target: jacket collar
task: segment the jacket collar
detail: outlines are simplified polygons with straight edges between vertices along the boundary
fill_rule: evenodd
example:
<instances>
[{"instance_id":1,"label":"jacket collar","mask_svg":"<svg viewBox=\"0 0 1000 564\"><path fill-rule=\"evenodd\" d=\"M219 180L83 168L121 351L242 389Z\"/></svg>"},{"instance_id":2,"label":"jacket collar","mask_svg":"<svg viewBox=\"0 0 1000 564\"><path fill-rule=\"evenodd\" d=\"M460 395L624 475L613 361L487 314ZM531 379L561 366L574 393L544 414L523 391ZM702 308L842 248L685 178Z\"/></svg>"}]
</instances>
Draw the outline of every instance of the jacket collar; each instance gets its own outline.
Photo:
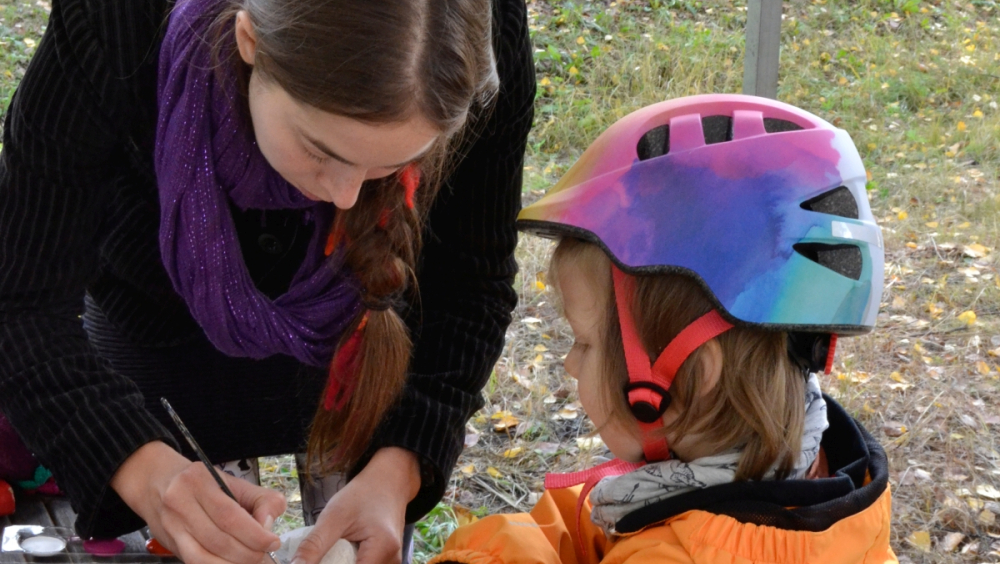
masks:
<instances>
[{"instance_id":1,"label":"jacket collar","mask_svg":"<svg viewBox=\"0 0 1000 564\"><path fill-rule=\"evenodd\" d=\"M828 406L828 418L830 426L824 434L821 445L826 454L829 467L829 477L809 480L795 480L727 483L668 498L630 513L616 523L615 529L618 534L628 534L691 510L700 510L731 517L742 523L765 525L787 530L822 531L844 518L863 511L878 500L888 484L888 465L886 455L880 444L831 397L824 395Z\"/></svg>"}]
</instances>

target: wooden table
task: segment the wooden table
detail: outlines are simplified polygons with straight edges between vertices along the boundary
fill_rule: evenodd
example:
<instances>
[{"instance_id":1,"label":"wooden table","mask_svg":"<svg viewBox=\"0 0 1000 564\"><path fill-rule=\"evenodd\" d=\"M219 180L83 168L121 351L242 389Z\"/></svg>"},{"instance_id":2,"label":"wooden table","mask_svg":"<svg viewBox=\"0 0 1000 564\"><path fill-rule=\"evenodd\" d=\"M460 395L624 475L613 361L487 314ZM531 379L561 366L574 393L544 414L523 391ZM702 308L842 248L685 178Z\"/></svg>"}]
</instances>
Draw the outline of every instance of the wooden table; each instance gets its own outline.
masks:
<instances>
[{"instance_id":1,"label":"wooden table","mask_svg":"<svg viewBox=\"0 0 1000 564\"><path fill-rule=\"evenodd\" d=\"M149 554L144 545L149 536L143 532L134 532L120 538L126 545L124 552L113 557L98 557L86 553L79 542L68 544L66 553L47 557L37 557L22 553L0 552L0 563L49 563L53 564L76 563L151 564L180 563L178 559L160 557ZM60 497L18 495L16 511L12 516L0 517L0 531L11 525L36 525L61 527L72 529L76 518L75 514L66 498Z\"/></svg>"}]
</instances>

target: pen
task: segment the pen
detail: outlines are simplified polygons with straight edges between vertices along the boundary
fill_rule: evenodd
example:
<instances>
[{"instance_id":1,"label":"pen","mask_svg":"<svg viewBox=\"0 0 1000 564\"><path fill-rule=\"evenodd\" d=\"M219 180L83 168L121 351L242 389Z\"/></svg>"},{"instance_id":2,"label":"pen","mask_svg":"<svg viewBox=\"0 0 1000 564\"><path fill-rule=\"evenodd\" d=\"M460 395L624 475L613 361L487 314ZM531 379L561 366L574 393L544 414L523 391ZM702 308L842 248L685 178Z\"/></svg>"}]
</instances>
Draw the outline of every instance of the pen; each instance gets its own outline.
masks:
<instances>
[{"instance_id":1,"label":"pen","mask_svg":"<svg viewBox=\"0 0 1000 564\"><path fill-rule=\"evenodd\" d=\"M165 397L161 397L161 402L164 407L201 461L208 469L211 474L225 494L235 501L237 501L233 493L227 486L185 425ZM273 552L266 552L274 564L279 564Z\"/></svg>"}]
</instances>

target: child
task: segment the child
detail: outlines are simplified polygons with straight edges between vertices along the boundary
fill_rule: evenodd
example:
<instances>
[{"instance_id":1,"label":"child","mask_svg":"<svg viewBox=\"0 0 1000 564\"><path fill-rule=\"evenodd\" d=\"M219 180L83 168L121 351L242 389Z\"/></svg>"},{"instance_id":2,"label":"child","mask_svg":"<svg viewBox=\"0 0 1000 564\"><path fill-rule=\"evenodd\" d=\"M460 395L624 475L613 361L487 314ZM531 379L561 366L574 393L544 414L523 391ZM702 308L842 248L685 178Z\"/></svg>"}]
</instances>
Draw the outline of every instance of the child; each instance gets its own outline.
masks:
<instances>
[{"instance_id":1,"label":"child","mask_svg":"<svg viewBox=\"0 0 1000 564\"><path fill-rule=\"evenodd\" d=\"M866 173L849 135L815 116L785 104L747 96L710 94L660 103L626 116L599 137L547 196L520 214L520 229L560 238L550 269L576 340L565 361L566 372L578 380L579 399L616 460L585 472L547 478L547 491L530 514L496 515L457 530L431 564L525 562L576 564L604 562L733 562L802 563L897 562L889 544L890 505L886 455L876 440L820 389L815 372L830 367L837 335L865 333L873 328L882 288L884 250L864 192Z\"/></svg>"}]
</instances>

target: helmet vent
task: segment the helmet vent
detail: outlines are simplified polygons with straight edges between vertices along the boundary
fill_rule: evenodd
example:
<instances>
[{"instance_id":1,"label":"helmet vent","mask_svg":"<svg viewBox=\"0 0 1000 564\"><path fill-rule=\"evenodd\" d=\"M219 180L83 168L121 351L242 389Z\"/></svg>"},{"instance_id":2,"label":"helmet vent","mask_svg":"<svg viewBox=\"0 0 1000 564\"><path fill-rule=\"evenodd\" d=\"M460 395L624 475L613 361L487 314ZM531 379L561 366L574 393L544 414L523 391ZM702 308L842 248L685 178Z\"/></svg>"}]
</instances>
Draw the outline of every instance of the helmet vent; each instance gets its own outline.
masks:
<instances>
[{"instance_id":1,"label":"helmet vent","mask_svg":"<svg viewBox=\"0 0 1000 564\"><path fill-rule=\"evenodd\" d=\"M785 120L773 118L765 118L763 119L765 131L768 133L776 133L788 131L795 131L804 129L803 127L793 122Z\"/></svg>"},{"instance_id":2,"label":"helmet vent","mask_svg":"<svg viewBox=\"0 0 1000 564\"><path fill-rule=\"evenodd\" d=\"M637 153L640 160L646 160L662 156L669 152L669 125L662 125L650 130L640 138L637 147Z\"/></svg>"},{"instance_id":3,"label":"helmet vent","mask_svg":"<svg viewBox=\"0 0 1000 564\"><path fill-rule=\"evenodd\" d=\"M801 243L793 245L794 250L806 258L837 273L854 280L860 280L863 266L863 257L860 249L853 245L834 245L819 243Z\"/></svg>"},{"instance_id":4,"label":"helmet vent","mask_svg":"<svg viewBox=\"0 0 1000 564\"><path fill-rule=\"evenodd\" d=\"M859 219L859 210L857 202L853 194L846 186L840 186L802 203L801 207L806 210L854 219Z\"/></svg>"},{"instance_id":5,"label":"helmet vent","mask_svg":"<svg viewBox=\"0 0 1000 564\"><path fill-rule=\"evenodd\" d=\"M703 130L706 144L711 144L733 140L733 131L732 126L733 120L730 116L718 115L706 117L702 119Z\"/></svg>"}]
</instances>

